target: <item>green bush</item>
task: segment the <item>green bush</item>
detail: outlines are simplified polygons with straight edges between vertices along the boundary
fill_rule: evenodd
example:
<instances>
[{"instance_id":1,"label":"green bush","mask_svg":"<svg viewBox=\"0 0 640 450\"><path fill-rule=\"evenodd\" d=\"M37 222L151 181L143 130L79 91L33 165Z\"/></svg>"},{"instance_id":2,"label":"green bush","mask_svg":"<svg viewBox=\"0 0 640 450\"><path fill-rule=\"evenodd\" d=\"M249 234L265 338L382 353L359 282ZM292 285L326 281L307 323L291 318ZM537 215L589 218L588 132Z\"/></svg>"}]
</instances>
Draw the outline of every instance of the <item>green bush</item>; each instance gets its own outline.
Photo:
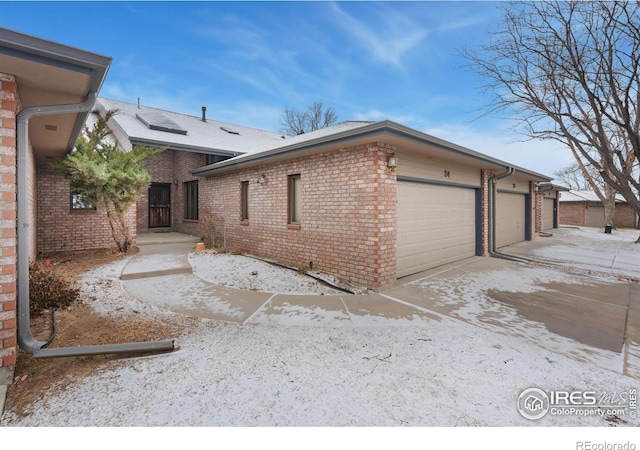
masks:
<instances>
[{"instance_id":1,"label":"green bush","mask_svg":"<svg viewBox=\"0 0 640 450\"><path fill-rule=\"evenodd\" d=\"M73 284L67 280L53 273L47 268L41 264L36 263L31 265L29 273L30 307L30 311L33 316L37 316L50 309L64 309L75 303L79 303L79 289L73 287Z\"/></svg>"}]
</instances>

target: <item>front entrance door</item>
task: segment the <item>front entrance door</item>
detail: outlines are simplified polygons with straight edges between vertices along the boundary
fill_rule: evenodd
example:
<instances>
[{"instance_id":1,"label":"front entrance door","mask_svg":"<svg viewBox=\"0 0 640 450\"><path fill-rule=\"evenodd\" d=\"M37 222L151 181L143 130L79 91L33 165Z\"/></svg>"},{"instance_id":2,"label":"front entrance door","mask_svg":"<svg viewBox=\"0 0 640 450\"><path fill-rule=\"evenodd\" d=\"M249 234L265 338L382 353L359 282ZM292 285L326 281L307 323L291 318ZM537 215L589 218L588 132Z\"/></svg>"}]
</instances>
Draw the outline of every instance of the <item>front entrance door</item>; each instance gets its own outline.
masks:
<instances>
[{"instance_id":1,"label":"front entrance door","mask_svg":"<svg viewBox=\"0 0 640 450\"><path fill-rule=\"evenodd\" d=\"M149 189L149 228L169 227L171 226L170 205L170 198L171 184L157 183L152 183Z\"/></svg>"}]
</instances>

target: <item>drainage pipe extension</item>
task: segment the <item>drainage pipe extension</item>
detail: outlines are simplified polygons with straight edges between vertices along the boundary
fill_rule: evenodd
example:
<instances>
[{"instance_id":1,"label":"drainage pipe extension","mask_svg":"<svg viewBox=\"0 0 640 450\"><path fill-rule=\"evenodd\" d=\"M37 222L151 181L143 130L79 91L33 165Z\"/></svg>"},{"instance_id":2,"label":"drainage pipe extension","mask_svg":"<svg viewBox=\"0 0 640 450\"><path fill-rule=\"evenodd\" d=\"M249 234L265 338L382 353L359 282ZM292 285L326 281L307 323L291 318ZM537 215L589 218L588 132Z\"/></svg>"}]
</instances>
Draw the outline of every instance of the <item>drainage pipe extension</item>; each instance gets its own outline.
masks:
<instances>
[{"instance_id":1,"label":"drainage pipe extension","mask_svg":"<svg viewBox=\"0 0 640 450\"><path fill-rule=\"evenodd\" d=\"M36 358L48 358L91 355L125 353L162 352L178 349L175 339L155 342L144 342L121 344L55 348L46 348L49 342L38 341L31 332L30 315L29 274L29 225L28 204L28 125L31 118L40 116L79 113L89 111L93 108L96 97L95 93L89 95L83 103L62 105L39 106L22 109L17 117L17 209L18 215L17 238L18 300L17 304L18 322L18 345L25 351L31 354Z\"/></svg>"},{"instance_id":2,"label":"drainage pipe extension","mask_svg":"<svg viewBox=\"0 0 640 450\"><path fill-rule=\"evenodd\" d=\"M502 173L495 175L489 179L489 197L490 219L489 242L489 254L492 256L517 262L526 263L532 262L527 259L506 254L497 251L496 246L496 220L497 216L496 212L497 208L497 181L503 178L505 178L514 174L516 170L512 167L506 167L506 171Z\"/></svg>"}]
</instances>

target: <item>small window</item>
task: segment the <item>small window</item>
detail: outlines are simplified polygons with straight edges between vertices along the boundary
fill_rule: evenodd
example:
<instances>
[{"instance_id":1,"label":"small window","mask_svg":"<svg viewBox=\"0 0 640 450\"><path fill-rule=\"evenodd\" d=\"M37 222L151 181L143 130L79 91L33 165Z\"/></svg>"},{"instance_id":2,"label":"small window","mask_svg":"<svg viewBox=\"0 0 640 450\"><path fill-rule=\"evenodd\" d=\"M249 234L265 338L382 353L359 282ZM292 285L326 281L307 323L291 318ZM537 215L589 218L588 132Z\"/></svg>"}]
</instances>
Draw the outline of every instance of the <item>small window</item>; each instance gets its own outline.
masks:
<instances>
[{"instance_id":1,"label":"small window","mask_svg":"<svg viewBox=\"0 0 640 450\"><path fill-rule=\"evenodd\" d=\"M301 179L300 174L289 176L288 185L288 223L294 225L299 225L301 222Z\"/></svg>"},{"instance_id":2,"label":"small window","mask_svg":"<svg viewBox=\"0 0 640 450\"><path fill-rule=\"evenodd\" d=\"M241 184L241 221L249 221L249 205L248 201L249 185L249 181L242 181Z\"/></svg>"},{"instance_id":3,"label":"small window","mask_svg":"<svg viewBox=\"0 0 640 450\"><path fill-rule=\"evenodd\" d=\"M198 220L198 181L184 182L184 219L193 220Z\"/></svg>"},{"instance_id":4,"label":"small window","mask_svg":"<svg viewBox=\"0 0 640 450\"><path fill-rule=\"evenodd\" d=\"M72 189L70 196L70 200L71 210L96 210L96 201L95 196L92 196L75 192Z\"/></svg>"}]
</instances>

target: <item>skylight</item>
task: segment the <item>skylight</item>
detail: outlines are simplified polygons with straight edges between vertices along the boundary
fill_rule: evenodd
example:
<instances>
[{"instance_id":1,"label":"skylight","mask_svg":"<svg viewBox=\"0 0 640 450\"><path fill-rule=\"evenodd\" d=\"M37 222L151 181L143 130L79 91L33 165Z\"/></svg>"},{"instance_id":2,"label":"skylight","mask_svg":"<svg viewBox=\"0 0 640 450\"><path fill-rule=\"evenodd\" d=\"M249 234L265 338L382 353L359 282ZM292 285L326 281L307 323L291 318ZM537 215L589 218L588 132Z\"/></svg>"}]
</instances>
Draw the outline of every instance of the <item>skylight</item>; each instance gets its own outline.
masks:
<instances>
[{"instance_id":1,"label":"skylight","mask_svg":"<svg viewBox=\"0 0 640 450\"><path fill-rule=\"evenodd\" d=\"M142 111L136 114L136 118L146 125L149 129L177 134L186 135L187 131L183 129L173 121L161 113L156 111Z\"/></svg>"},{"instance_id":2,"label":"skylight","mask_svg":"<svg viewBox=\"0 0 640 450\"><path fill-rule=\"evenodd\" d=\"M221 125L220 129L230 134L239 135L240 133L236 131L230 129L226 127L222 127Z\"/></svg>"}]
</instances>

